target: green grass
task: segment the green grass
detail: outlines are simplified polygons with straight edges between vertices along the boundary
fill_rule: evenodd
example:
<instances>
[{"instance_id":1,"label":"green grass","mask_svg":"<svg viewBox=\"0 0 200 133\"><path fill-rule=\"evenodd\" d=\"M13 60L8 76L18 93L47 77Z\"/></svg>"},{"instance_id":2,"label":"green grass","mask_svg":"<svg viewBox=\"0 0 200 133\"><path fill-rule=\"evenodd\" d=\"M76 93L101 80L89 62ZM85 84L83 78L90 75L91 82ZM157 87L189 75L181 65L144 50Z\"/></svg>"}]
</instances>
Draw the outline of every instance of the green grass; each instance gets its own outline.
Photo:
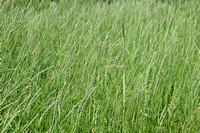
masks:
<instances>
[{"instance_id":1,"label":"green grass","mask_svg":"<svg viewBox=\"0 0 200 133\"><path fill-rule=\"evenodd\" d=\"M12 1L5 4L1 3L0 10L0 130L3 132L200 132L200 18L199 14L200 10L200 3L198 0L172 1L166 2L150 0L137 1L131 0L125 2L116 1L110 4L103 2L86 1L68 2L62 1L58 2L38 3L25 3L21 0L20 5L16 0Z\"/></svg>"}]
</instances>

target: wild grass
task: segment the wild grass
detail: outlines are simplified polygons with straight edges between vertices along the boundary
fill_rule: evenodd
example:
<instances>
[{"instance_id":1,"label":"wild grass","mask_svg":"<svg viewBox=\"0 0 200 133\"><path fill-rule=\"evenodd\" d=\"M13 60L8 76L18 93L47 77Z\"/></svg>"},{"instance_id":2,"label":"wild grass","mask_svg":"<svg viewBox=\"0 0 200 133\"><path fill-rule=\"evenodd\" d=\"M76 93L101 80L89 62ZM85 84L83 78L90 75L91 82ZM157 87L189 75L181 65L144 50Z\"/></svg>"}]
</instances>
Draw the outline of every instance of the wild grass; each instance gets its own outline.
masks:
<instances>
[{"instance_id":1,"label":"wild grass","mask_svg":"<svg viewBox=\"0 0 200 133\"><path fill-rule=\"evenodd\" d=\"M111 4L100 2L69 2L64 1L35 4L34 3L24 4L17 4L11 1L0 7L0 126L1 132L200 132L200 26L200 2L195 0L187 1L176 1L166 2L150 0L144 0L142 1L129 1L123 2L115 1Z\"/></svg>"}]
</instances>

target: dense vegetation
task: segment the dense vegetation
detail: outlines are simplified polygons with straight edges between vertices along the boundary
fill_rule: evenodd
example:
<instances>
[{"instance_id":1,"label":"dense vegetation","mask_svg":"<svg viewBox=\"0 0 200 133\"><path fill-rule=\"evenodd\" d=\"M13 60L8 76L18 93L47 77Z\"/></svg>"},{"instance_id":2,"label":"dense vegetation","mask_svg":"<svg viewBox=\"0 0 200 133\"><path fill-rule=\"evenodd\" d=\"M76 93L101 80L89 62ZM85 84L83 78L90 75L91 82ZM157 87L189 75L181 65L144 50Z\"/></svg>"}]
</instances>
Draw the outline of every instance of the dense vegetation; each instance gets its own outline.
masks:
<instances>
[{"instance_id":1,"label":"dense vegetation","mask_svg":"<svg viewBox=\"0 0 200 133\"><path fill-rule=\"evenodd\" d=\"M199 15L200 11L200 1L196 0L174 0L169 1L159 0L123 0L104 1L98 0L52 1L0 0L0 131L5 132L123 132L200 132L200 19Z\"/></svg>"}]
</instances>

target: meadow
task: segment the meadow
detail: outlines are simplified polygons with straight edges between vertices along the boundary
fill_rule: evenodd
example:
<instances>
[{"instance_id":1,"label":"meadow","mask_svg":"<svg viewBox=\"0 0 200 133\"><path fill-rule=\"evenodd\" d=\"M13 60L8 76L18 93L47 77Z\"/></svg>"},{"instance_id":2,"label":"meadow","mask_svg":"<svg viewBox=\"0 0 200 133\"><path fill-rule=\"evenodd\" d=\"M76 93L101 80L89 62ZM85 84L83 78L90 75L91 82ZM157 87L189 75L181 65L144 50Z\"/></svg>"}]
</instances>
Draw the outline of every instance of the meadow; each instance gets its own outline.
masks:
<instances>
[{"instance_id":1,"label":"meadow","mask_svg":"<svg viewBox=\"0 0 200 133\"><path fill-rule=\"evenodd\" d=\"M37 132L133 132L143 133L148 132L186 132L195 133L200 132L200 11L200 0L115 0L108 2L99 0L73 0L47 1L42 0L38 1L29 0L0 0L0 132L26 132L26 133Z\"/></svg>"}]
</instances>

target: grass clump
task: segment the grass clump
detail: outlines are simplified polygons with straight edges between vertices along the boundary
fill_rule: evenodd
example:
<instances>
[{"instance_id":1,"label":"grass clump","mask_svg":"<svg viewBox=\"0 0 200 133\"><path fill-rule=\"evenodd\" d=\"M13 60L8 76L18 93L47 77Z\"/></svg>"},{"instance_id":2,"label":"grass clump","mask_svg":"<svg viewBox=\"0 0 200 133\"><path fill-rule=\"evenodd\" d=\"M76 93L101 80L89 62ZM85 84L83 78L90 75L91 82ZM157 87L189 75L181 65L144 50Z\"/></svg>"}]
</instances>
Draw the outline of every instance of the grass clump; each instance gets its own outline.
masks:
<instances>
[{"instance_id":1,"label":"grass clump","mask_svg":"<svg viewBox=\"0 0 200 133\"><path fill-rule=\"evenodd\" d=\"M196 1L155 1L151 0L135 1L126 1L126 2L120 1L114 1L109 4L106 2L67 1L51 2L46 3L42 2L38 4L30 3L16 5L15 1L8 2L0 7L0 124L0 128L2 132L94 132L200 132L200 107L199 100L200 94L199 90L200 86L200 51L199 38L200 20L198 12L200 11L200 2Z\"/></svg>"}]
</instances>

